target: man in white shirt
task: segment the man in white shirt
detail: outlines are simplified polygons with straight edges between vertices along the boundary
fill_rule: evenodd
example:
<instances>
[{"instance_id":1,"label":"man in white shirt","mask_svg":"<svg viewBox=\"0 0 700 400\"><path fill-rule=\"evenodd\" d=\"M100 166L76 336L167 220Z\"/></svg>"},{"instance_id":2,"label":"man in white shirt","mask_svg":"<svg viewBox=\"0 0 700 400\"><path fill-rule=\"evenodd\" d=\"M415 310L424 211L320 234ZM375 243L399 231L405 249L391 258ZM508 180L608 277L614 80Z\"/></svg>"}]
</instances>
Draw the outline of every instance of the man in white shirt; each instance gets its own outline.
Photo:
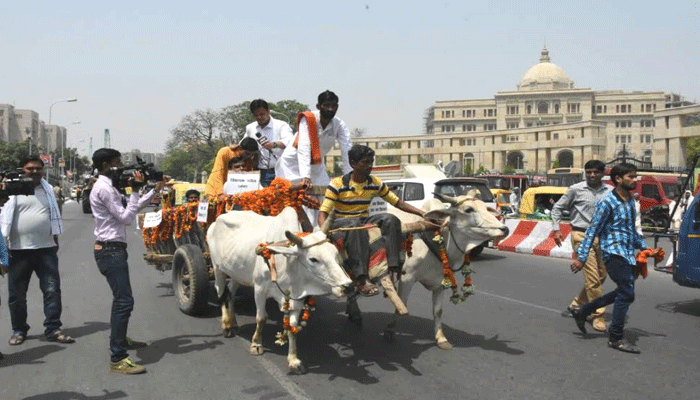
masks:
<instances>
[{"instance_id":1,"label":"man in white shirt","mask_svg":"<svg viewBox=\"0 0 700 400\"><path fill-rule=\"evenodd\" d=\"M52 185L42 178L44 163L39 157L30 156L20 162L20 166L24 171L24 178L31 178L34 185L34 195L26 195L10 196L8 203L4 206L0 215L3 236L8 239L10 254L8 282L8 299L13 333L9 341L9 345L21 345L25 340L30 327L27 323L27 302L26 295L32 274L36 272L44 300L45 327L44 334L47 340L62 343L73 343L74 339L63 333L61 318L62 310L60 278L57 253L58 249L58 235L62 233L63 228L61 216Z\"/></svg>"},{"instance_id":2,"label":"man in white shirt","mask_svg":"<svg viewBox=\"0 0 700 400\"><path fill-rule=\"evenodd\" d=\"M286 146L287 142L291 141L293 135L292 130L286 122L275 119L271 117L268 103L265 100L259 99L251 101L250 110L256 121L247 125L246 130L245 137L249 137L257 141L259 145L258 169L260 170L260 183L262 187L267 187L275 177L275 166Z\"/></svg>"},{"instance_id":3,"label":"man in white shirt","mask_svg":"<svg viewBox=\"0 0 700 400\"><path fill-rule=\"evenodd\" d=\"M326 186L331 182L322 159L333 147L337 141L340 146L344 175L352 171L348 157L348 152L352 144L350 133L345 123L335 116L338 109L339 96L328 90L318 96L317 111L302 113L298 118L299 129L292 142L287 145L278 162L277 175L289 180L300 180L309 186L314 185ZM310 132L316 135L318 148L314 149L314 141L310 134L309 126L317 126L316 132ZM320 160L316 159L316 155L320 156ZM311 117L315 121L308 121ZM317 150L319 154L315 154Z\"/></svg>"}]
</instances>

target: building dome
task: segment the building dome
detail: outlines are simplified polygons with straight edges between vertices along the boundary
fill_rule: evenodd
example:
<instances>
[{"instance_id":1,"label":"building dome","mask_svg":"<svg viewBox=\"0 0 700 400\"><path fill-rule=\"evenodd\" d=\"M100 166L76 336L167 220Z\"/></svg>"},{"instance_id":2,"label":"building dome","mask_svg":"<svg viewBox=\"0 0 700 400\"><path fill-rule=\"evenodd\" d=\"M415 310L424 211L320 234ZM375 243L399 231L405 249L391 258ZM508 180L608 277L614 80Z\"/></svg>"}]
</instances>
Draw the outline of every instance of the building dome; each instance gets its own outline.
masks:
<instances>
[{"instance_id":1,"label":"building dome","mask_svg":"<svg viewBox=\"0 0 700 400\"><path fill-rule=\"evenodd\" d=\"M541 53L540 62L529 69L518 85L518 91L525 91L550 90L565 89L569 89L574 87L574 83L568 77L562 68L550 62L548 51L545 46Z\"/></svg>"}]
</instances>

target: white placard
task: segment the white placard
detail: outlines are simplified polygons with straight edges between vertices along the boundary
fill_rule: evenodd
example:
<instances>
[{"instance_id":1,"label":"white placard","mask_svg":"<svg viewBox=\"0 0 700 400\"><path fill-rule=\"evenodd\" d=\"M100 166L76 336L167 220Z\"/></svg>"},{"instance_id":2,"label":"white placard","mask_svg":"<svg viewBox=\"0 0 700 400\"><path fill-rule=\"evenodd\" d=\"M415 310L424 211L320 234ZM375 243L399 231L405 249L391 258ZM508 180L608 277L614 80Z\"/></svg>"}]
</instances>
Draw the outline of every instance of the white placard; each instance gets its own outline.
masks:
<instances>
[{"instance_id":1,"label":"white placard","mask_svg":"<svg viewBox=\"0 0 700 400\"><path fill-rule=\"evenodd\" d=\"M260 189L260 173L257 171L251 172L229 173L226 184L224 186L224 194L235 194L243 192L256 190Z\"/></svg>"},{"instance_id":2,"label":"white placard","mask_svg":"<svg viewBox=\"0 0 700 400\"><path fill-rule=\"evenodd\" d=\"M151 212L145 213L144 221L143 224L143 228L150 228L158 226L161 223L162 219L162 209L161 211L155 212Z\"/></svg>"},{"instance_id":3,"label":"white placard","mask_svg":"<svg viewBox=\"0 0 700 400\"><path fill-rule=\"evenodd\" d=\"M198 210L197 221L206 223L208 218L208 209L209 203L207 202L200 202L198 206Z\"/></svg>"},{"instance_id":4,"label":"white placard","mask_svg":"<svg viewBox=\"0 0 700 400\"><path fill-rule=\"evenodd\" d=\"M382 213L387 213L388 209L387 203L381 198L379 197L374 197L371 201L368 212L370 216Z\"/></svg>"}]
</instances>

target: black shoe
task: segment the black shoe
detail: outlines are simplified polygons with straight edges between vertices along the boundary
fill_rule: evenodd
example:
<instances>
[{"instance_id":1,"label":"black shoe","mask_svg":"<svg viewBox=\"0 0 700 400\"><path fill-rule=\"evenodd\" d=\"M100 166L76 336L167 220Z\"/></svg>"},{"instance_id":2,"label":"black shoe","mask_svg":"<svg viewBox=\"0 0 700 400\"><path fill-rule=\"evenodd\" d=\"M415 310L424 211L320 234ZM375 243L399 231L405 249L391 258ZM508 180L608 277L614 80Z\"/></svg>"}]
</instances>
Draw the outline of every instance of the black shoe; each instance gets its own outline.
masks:
<instances>
[{"instance_id":1,"label":"black shoe","mask_svg":"<svg viewBox=\"0 0 700 400\"><path fill-rule=\"evenodd\" d=\"M642 352L636 347L630 343L622 339L621 340L615 341L609 341L608 344L609 347L620 351L634 354L638 354Z\"/></svg>"},{"instance_id":2,"label":"black shoe","mask_svg":"<svg viewBox=\"0 0 700 400\"><path fill-rule=\"evenodd\" d=\"M561 315L564 317L573 317L572 310L573 307L570 305L563 311L562 311Z\"/></svg>"},{"instance_id":3,"label":"black shoe","mask_svg":"<svg viewBox=\"0 0 700 400\"><path fill-rule=\"evenodd\" d=\"M583 315L580 307L571 307L571 312L577 326L582 333L586 334L587 332L585 324L586 324L586 317Z\"/></svg>"}]
</instances>

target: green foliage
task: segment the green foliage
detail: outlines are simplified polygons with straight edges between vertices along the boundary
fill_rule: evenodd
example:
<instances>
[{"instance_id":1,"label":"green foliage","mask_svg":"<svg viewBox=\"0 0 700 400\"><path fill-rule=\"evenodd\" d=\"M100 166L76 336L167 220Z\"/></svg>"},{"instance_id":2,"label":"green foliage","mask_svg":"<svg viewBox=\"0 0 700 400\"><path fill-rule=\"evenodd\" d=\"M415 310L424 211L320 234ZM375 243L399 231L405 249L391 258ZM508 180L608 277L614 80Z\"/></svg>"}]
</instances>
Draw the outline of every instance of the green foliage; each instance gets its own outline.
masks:
<instances>
[{"instance_id":1,"label":"green foliage","mask_svg":"<svg viewBox=\"0 0 700 400\"><path fill-rule=\"evenodd\" d=\"M0 170L4 171L10 169L16 169L21 159L27 157L29 154L29 141L17 143L0 142ZM41 153L34 146L31 152L36 155Z\"/></svg>"},{"instance_id":2,"label":"green foliage","mask_svg":"<svg viewBox=\"0 0 700 400\"><path fill-rule=\"evenodd\" d=\"M473 169L471 161L467 161L465 165L463 171L464 176L472 176L473 174Z\"/></svg>"},{"instance_id":3,"label":"green foliage","mask_svg":"<svg viewBox=\"0 0 700 400\"><path fill-rule=\"evenodd\" d=\"M478 174L484 174L488 172L488 170L481 164L480 164L476 172Z\"/></svg>"},{"instance_id":4,"label":"green foliage","mask_svg":"<svg viewBox=\"0 0 700 400\"><path fill-rule=\"evenodd\" d=\"M364 128L353 128L351 132L351 138L363 138L366 133L366 129Z\"/></svg>"},{"instance_id":5,"label":"green foliage","mask_svg":"<svg viewBox=\"0 0 700 400\"><path fill-rule=\"evenodd\" d=\"M434 159L433 155L419 155L418 160L417 160L419 164L428 164L433 163L433 159Z\"/></svg>"},{"instance_id":6,"label":"green foliage","mask_svg":"<svg viewBox=\"0 0 700 400\"><path fill-rule=\"evenodd\" d=\"M401 164L401 155L392 155L390 156L375 156L375 165L382 165ZM401 149L401 141L390 141L386 142L379 143L379 148L386 149Z\"/></svg>"},{"instance_id":7,"label":"green foliage","mask_svg":"<svg viewBox=\"0 0 700 400\"><path fill-rule=\"evenodd\" d=\"M552 167L551 167L552 169L559 168L560 166L559 160L554 160L552 163Z\"/></svg>"},{"instance_id":8,"label":"green foliage","mask_svg":"<svg viewBox=\"0 0 700 400\"><path fill-rule=\"evenodd\" d=\"M506 174L512 174L516 171L515 170L512 166L508 165L503 169L503 173Z\"/></svg>"},{"instance_id":9,"label":"green foliage","mask_svg":"<svg viewBox=\"0 0 700 400\"><path fill-rule=\"evenodd\" d=\"M693 137L686 140L686 165L690 166L692 162L695 155L700 153L700 137Z\"/></svg>"}]
</instances>

